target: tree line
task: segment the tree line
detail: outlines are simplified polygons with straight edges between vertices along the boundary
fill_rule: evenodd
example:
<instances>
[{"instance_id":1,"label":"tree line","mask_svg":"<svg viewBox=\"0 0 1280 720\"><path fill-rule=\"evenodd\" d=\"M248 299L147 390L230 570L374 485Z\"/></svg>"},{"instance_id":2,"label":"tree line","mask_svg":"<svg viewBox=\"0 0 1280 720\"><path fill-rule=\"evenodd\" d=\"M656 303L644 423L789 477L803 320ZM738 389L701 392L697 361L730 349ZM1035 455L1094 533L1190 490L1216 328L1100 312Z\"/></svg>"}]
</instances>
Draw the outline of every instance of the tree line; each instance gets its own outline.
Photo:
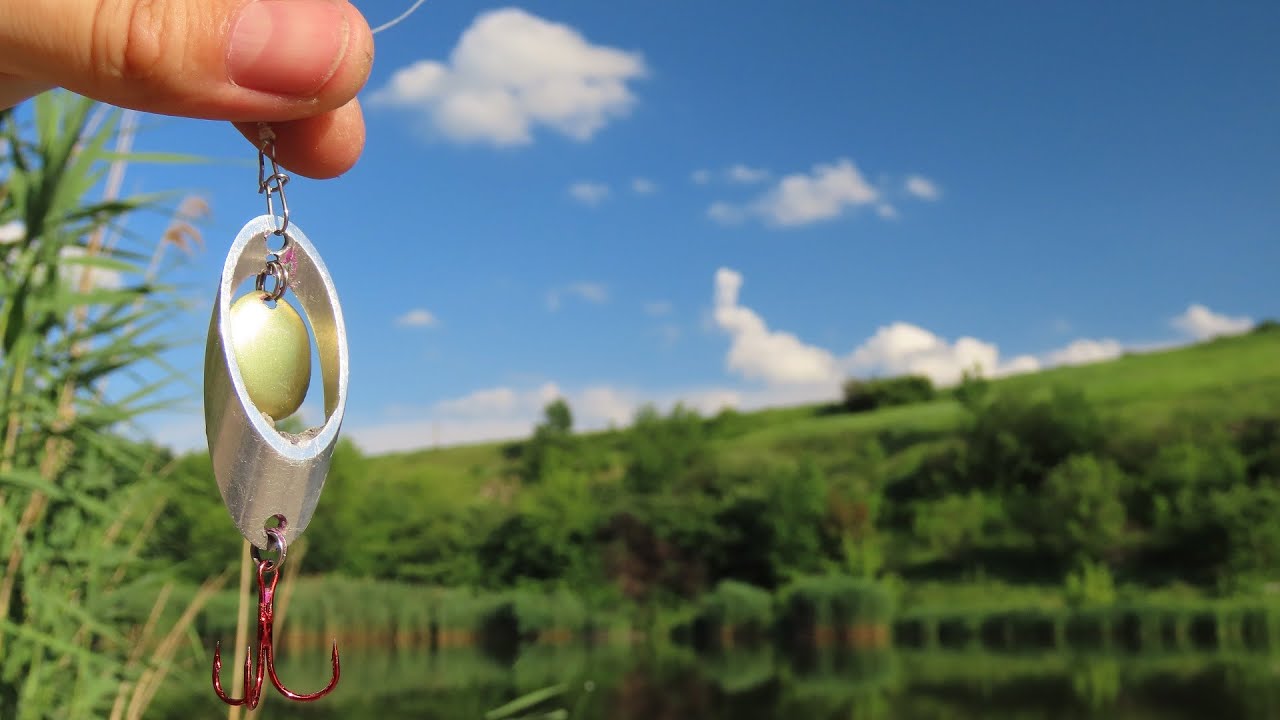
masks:
<instances>
[{"instance_id":1,"label":"tree line","mask_svg":"<svg viewBox=\"0 0 1280 720\"><path fill-rule=\"evenodd\" d=\"M1257 416L1224 426L1209 418L1182 418L1155 429L1136 430L1100 410L1081 389L1061 385L1030 394L1000 392L978 377L947 391L964 410L952 428L933 431L890 425L875 431L815 435L755 432L751 417L729 410L707 418L682 405L664 413L646 406L626 429L590 434L574 433L572 410L563 399L550 403L530 439L502 447L491 465L476 464L471 489L447 494L419 477L431 454L369 459L348 441L340 447L307 541L306 571L457 587L504 588L531 584L567 586L587 596L622 597L645 603L692 599L725 579L773 590L799 577L833 573L860 578L957 581L980 575L1018 583L1071 583L1105 593L1116 581L1157 587L1179 582L1216 593L1256 588L1270 579L1280 560L1280 416ZM231 531L202 454L180 458L172 510L161 519L163 538L192 579L207 577L239 559L239 537ZM938 392L909 377L877 405L926 401ZM827 412L864 411L865 397ZM866 395L865 382L850 388Z\"/></svg>"}]
</instances>

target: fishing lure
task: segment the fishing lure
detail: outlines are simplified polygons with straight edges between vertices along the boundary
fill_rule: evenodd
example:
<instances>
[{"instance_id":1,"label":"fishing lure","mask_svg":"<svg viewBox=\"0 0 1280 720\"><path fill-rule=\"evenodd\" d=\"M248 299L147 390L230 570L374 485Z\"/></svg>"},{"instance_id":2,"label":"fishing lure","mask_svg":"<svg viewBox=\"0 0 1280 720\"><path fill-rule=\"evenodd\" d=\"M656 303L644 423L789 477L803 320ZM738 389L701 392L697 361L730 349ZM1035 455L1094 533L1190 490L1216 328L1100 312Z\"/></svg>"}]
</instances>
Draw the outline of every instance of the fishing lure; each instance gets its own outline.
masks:
<instances>
[{"instance_id":1,"label":"fishing lure","mask_svg":"<svg viewBox=\"0 0 1280 720\"><path fill-rule=\"evenodd\" d=\"M233 522L251 544L250 555L257 564L258 610L256 651L251 647L243 664L245 696L233 699L222 689L220 643L215 647L212 677L215 694L228 705L258 707L267 677L278 692L295 701L313 701L330 693L341 678L336 639L332 649L332 678L324 688L311 694L295 693L284 686L275 670L273 637L275 592L288 547L306 529L318 502L338 438L347 401L348 345L341 308L330 274L306 235L292 222L284 190L290 176L280 171L275 156L275 134L266 123L259 123L258 192L265 195L267 214L251 219L240 231L227 254L216 296L206 343L204 394L206 436L218 487ZM297 434L279 429L276 424L300 408L311 380L311 338L316 342L323 390L324 422ZM371 31L375 35L408 19L426 0L416 0L407 11ZM311 337L301 317L284 298L288 292L299 302L311 326ZM233 300L236 291L252 277L255 290ZM278 195L280 208L278 217L273 198Z\"/></svg>"},{"instance_id":2,"label":"fishing lure","mask_svg":"<svg viewBox=\"0 0 1280 720\"><path fill-rule=\"evenodd\" d=\"M267 214L251 219L237 235L224 262L207 337L204 373L204 409L207 441L217 484L232 521L251 545L250 553L257 566L258 610L256 649L251 647L243 664L245 696L233 699L222 689L220 642L215 649L212 678L215 692L224 703L255 708L261 700L266 678L283 695L295 701L313 701L331 692L339 682L340 668L336 639L332 651L332 677L327 687L306 695L288 690L276 675L273 639L274 597L288 548L307 528L320 497L343 420L348 388L348 345L342 312L332 278L313 245L291 218L284 190L290 176L282 173L275 159L275 135L265 123L260 128L258 192L266 196ZM321 425L294 433L276 425L300 408L311 380L311 341L315 339L323 396L324 419ZM302 318L286 298L296 299L311 325L310 336ZM252 278L254 290L234 296Z\"/></svg>"}]
</instances>

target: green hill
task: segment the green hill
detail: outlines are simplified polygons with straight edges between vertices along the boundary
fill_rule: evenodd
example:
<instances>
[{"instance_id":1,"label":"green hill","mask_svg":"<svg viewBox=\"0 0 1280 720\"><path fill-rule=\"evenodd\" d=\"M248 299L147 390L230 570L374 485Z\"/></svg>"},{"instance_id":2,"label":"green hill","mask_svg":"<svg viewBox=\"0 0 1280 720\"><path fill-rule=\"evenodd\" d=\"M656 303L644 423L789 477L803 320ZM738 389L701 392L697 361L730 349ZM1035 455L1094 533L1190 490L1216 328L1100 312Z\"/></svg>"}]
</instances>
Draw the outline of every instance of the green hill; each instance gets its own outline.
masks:
<instances>
[{"instance_id":1,"label":"green hill","mask_svg":"<svg viewBox=\"0 0 1280 720\"><path fill-rule=\"evenodd\" d=\"M1252 333L1173 349L1129 354L1113 361L1059 368L994 380L992 392L1031 395L1059 386L1079 388L1100 408L1138 430L1155 430L1185 416L1226 425L1247 417L1280 413L1280 329L1267 325ZM735 414L723 423L730 427L719 442L721 451L749 456L762 450L823 453L835 445L885 433L927 440L953 431L964 416L960 404L949 394L935 401L856 414L835 413L830 405L800 406ZM370 475L392 482L403 480L433 486L444 497L462 498L477 494L490 482L515 467L509 456L510 443L490 443L370 456ZM620 432L582 433L582 440L612 450L617 446Z\"/></svg>"}]
</instances>

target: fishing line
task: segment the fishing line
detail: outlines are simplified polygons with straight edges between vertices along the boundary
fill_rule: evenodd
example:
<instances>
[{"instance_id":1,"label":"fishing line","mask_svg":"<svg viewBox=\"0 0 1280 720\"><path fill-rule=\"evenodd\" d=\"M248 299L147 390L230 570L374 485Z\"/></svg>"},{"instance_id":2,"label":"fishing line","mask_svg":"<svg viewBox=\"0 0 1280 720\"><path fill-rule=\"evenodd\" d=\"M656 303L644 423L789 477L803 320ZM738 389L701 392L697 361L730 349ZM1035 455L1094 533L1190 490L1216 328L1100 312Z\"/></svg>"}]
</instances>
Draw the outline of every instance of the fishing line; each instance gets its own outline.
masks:
<instances>
[{"instance_id":1,"label":"fishing line","mask_svg":"<svg viewBox=\"0 0 1280 720\"><path fill-rule=\"evenodd\" d=\"M409 9L399 16L392 20L372 30L372 34L376 34L392 27L403 21L413 14L419 7L425 3L425 0L416 0Z\"/></svg>"}]
</instances>

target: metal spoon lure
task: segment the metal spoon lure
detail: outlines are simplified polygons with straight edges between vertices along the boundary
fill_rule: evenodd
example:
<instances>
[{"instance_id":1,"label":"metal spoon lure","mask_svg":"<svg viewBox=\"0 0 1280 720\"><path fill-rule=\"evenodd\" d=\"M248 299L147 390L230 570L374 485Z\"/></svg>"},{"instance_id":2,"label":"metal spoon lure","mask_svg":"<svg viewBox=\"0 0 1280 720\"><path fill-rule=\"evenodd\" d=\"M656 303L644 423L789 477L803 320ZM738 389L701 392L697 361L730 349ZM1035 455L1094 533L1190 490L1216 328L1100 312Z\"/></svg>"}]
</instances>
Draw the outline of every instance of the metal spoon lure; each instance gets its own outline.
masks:
<instances>
[{"instance_id":1,"label":"metal spoon lure","mask_svg":"<svg viewBox=\"0 0 1280 720\"><path fill-rule=\"evenodd\" d=\"M223 266L207 336L204 375L204 409L207 440L217 484L233 523L251 545L258 568L260 606L270 609L287 545L297 539L308 526L321 494L345 413L348 383L348 345L340 303L330 273L306 235L291 221L283 187L290 177L281 172L274 158L274 136L264 124L259 159L259 192L266 195L267 214L251 219L236 236ZM251 670L252 651L245 661L246 697L234 700L223 693L219 677L220 653L215 655L214 682L216 693L227 704L257 706L265 672L281 693L295 700L315 700L336 686L339 670L336 643L333 652L333 678L326 689L309 695L294 694L278 682L272 662L270 613L260 610L257 673ZM311 339L319 357L324 413L323 423L299 432L287 432L276 425L300 408L311 380ZM289 295L300 305L310 325L310 338L301 316L287 300ZM237 289L253 278L255 289L235 299ZM278 194L281 213L277 216L272 198ZM275 560L264 558L258 552L279 553Z\"/></svg>"}]
</instances>

